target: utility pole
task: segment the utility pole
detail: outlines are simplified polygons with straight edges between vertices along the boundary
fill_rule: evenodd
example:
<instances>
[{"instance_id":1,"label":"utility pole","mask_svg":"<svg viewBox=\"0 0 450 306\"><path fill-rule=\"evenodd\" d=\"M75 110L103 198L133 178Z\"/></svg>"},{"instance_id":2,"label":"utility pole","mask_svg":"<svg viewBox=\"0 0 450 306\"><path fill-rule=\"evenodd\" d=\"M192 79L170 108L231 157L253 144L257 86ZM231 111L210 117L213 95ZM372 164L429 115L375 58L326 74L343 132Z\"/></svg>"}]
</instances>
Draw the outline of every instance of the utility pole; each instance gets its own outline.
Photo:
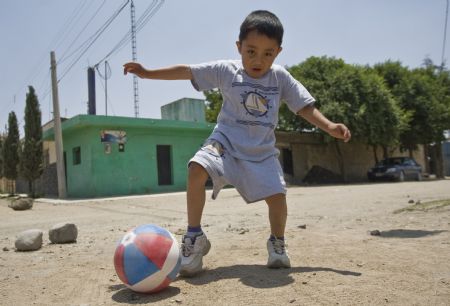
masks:
<instances>
[{"instance_id":1,"label":"utility pole","mask_svg":"<svg viewBox=\"0 0 450 306\"><path fill-rule=\"evenodd\" d=\"M107 66L108 62L106 60L105 62L105 115L108 116L107 103L107 78L108 80L107 75Z\"/></svg>"},{"instance_id":2,"label":"utility pole","mask_svg":"<svg viewBox=\"0 0 450 306\"><path fill-rule=\"evenodd\" d=\"M66 180L64 162L63 149L63 145L60 114L59 107L58 87L57 80L56 67L55 52L51 51L50 55L51 59L51 71L52 87L53 109L54 132L56 152L57 172L58 190L58 194L59 198L67 198L66 185Z\"/></svg>"},{"instance_id":3,"label":"utility pole","mask_svg":"<svg viewBox=\"0 0 450 306\"><path fill-rule=\"evenodd\" d=\"M131 34L132 54L132 58L135 63L137 60L137 53L136 36L135 15L135 7L133 1L134 0L131 0L130 8L131 10ZM139 103L138 82L138 77L134 74L133 79L134 104L135 116L137 119L139 116Z\"/></svg>"}]
</instances>

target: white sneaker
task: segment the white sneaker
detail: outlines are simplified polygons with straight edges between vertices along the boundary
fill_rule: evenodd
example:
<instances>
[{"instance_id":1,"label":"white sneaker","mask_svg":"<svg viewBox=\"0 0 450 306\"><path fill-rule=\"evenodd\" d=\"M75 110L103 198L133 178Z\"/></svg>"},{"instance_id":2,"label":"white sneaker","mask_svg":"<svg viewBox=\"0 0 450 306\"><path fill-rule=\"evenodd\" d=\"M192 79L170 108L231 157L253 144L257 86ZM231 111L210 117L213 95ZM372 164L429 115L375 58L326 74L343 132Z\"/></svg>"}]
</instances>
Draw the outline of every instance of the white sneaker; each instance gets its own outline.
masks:
<instances>
[{"instance_id":1,"label":"white sneaker","mask_svg":"<svg viewBox=\"0 0 450 306\"><path fill-rule=\"evenodd\" d=\"M182 276L187 277L192 276L201 271L203 266L202 260L203 256L207 255L210 249L211 245L205 234L203 234L194 238L188 237L185 235L182 240L181 249L182 256L180 272L178 273Z\"/></svg>"},{"instance_id":2,"label":"white sneaker","mask_svg":"<svg viewBox=\"0 0 450 306\"><path fill-rule=\"evenodd\" d=\"M284 240L279 239L275 238L274 240L269 239L267 242L267 248L269 255L267 267L272 268L291 268L290 260L287 249L287 245Z\"/></svg>"}]
</instances>

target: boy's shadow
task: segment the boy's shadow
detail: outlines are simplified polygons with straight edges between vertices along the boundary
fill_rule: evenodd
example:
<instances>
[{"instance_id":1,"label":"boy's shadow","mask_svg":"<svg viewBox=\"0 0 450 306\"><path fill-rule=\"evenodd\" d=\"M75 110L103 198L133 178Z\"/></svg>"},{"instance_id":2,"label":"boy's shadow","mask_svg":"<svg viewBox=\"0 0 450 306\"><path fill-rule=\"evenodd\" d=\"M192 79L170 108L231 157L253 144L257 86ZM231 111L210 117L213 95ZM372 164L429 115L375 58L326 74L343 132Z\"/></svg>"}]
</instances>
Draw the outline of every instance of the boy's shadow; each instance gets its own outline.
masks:
<instances>
[{"instance_id":1,"label":"boy's shadow","mask_svg":"<svg viewBox=\"0 0 450 306\"><path fill-rule=\"evenodd\" d=\"M172 284L182 279L188 283L195 285L203 285L225 279L239 279L244 285L256 288L273 288L285 286L294 282L294 278L290 274L298 273L321 272L334 272L342 275L355 276L361 276L361 273L357 272L320 267L296 267L288 269L269 269L264 265L235 265L233 266L219 267L215 269L205 271L191 278L177 278ZM143 304L152 303L172 298L180 294L181 290L177 287L171 286L158 293L150 294L138 293L134 292L122 284L118 285L113 285L109 287L109 291L117 291L112 295L112 299L116 302L130 304Z\"/></svg>"},{"instance_id":2,"label":"boy's shadow","mask_svg":"<svg viewBox=\"0 0 450 306\"><path fill-rule=\"evenodd\" d=\"M181 278L192 285L202 285L222 280L223 279L238 279L245 285L256 288L272 288L285 286L294 282L294 278L290 275L296 273L321 272L332 272L344 275L353 276L361 276L361 273L357 272L320 267L295 267L288 269L270 269L263 265L236 265L232 266L220 267L211 270L207 270L192 278Z\"/></svg>"}]
</instances>

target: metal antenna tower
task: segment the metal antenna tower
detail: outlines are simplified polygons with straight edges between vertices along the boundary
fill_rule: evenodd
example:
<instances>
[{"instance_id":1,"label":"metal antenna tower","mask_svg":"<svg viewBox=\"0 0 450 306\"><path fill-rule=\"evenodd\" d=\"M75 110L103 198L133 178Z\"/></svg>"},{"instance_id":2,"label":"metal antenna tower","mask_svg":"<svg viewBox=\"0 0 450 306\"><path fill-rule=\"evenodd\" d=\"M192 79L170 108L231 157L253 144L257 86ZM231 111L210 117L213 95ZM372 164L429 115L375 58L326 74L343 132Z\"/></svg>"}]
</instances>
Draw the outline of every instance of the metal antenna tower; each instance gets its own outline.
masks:
<instances>
[{"instance_id":1,"label":"metal antenna tower","mask_svg":"<svg viewBox=\"0 0 450 306\"><path fill-rule=\"evenodd\" d=\"M137 60L137 56L136 35L135 14L135 7L133 1L134 0L131 0L131 6L130 4L131 12L131 34L132 54L132 58L135 63ZM135 117L138 118L139 116L139 99L138 82L138 78L135 74L133 77L133 83L134 101L134 105Z\"/></svg>"},{"instance_id":2,"label":"metal antenna tower","mask_svg":"<svg viewBox=\"0 0 450 306\"><path fill-rule=\"evenodd\" d=\"M445 21L444 26L444 33L442 49L441 64L441 70L445 69L444 68L445 60L445 50L447 31L448 16L449 6L449 0L447 0L446 3Z\"/></svg>"}]
</instances>

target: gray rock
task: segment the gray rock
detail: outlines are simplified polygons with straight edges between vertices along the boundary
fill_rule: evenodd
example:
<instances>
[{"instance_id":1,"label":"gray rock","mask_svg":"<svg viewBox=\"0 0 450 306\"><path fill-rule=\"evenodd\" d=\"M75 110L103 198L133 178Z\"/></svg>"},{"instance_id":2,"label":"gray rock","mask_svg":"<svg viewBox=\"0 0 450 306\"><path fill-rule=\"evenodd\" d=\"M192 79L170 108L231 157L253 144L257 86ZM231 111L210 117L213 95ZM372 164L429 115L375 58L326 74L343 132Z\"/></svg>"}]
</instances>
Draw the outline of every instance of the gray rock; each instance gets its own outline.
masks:
<instances>
[{"instance_id":1,"label":"gray rock","mask_svg":"<svg viewBox=\"0 0 450 306\"><path fill-rule=\"evenodd\" d=\"M14 210L27 210L32 208L34 200L31 198L18 198L13 200L12 200L10 204L8 206Z\"/></svg>"},{"instance_id":2,"label":"gray rock","mask_svg":"<svg viewBox=\"0 0 450 306\"><path fill-rule=\"evenodd\" d=\"M49 238L51 242L56 244L69 243L76 242L77 238L78 232L76 225L72 223L61 223L54 225L49 231Z\"/></svg>"},{"instance_id":3,"label":"gray rock","mask_svg":"<svg viewBox=\"0 0 450 306\"><path fill-rule=\"evenodd\" d=\"M18 252L19 251L32 251L40 249L42 246L42 241L43 231L42 231L38 229L30 229L32 230L27 230L19 234L15 242L15 246Z\"/></svg>"}]
</instances>

